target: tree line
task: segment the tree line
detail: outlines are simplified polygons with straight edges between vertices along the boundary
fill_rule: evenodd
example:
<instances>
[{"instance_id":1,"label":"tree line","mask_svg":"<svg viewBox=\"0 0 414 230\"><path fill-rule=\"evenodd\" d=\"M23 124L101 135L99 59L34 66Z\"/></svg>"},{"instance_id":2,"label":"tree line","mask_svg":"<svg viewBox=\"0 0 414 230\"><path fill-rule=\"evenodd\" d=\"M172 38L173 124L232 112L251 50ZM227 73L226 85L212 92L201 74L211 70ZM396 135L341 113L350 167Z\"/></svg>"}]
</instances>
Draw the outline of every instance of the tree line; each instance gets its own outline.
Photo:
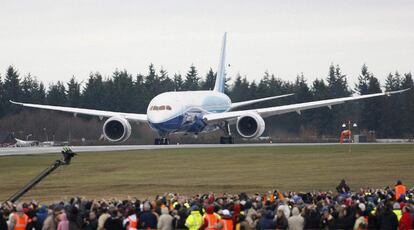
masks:
<instances>
[{"instance_id":1,"label":"tree line","mask_svg":"<svg viewBox=\"0 0 414 230\"><path fill-rule=\"evenodd\" d=\"M147 74L133 74L125 70L115 70L111 76L104 77L98 72L90 74L86 82L82 85L74 76L67 82L57 81L46 86L30 73L22 76L14 66L9 66L4 76L0 75L0 119L20 113L23 108L10 104L9 100L33 103L137 113L146 113L147 106L151 99L158 94L167 91L208 90L214 87L216 73L211 69L205 74L200 74L193 64L184 76L177 74L170 75L165 69L156 70L153 64L149 64ZM358 133L375 133L376 137L389 138L413 138L414 132L414 89L405 93L389 97L379 97L332 107L332 109L322 108L304 111L300 114L294 113L271 117L266 120L266 135L272 136L281 131L295 135L302 135L311 137L338 136L342 123L350 121L358 123ZM261 103L245 108L256 108L350 96L354 93L366 94L382 92L380 81L369 71L367 65L363 65L356 84L351 86L347 80L347 76L342 71L339 65L331 64L328 69L328 74L309 83L303 74L299 74L294 81L288 81L266 72L259 81L248 81L246 76L236 75L232 84L227 80L225 91L234 102L290 93L295 93L290 97ZM383 85L386 91L414 88L411 72L402 74L397 71L393 73L389 73Z\"/></svg>"}]
</instances>

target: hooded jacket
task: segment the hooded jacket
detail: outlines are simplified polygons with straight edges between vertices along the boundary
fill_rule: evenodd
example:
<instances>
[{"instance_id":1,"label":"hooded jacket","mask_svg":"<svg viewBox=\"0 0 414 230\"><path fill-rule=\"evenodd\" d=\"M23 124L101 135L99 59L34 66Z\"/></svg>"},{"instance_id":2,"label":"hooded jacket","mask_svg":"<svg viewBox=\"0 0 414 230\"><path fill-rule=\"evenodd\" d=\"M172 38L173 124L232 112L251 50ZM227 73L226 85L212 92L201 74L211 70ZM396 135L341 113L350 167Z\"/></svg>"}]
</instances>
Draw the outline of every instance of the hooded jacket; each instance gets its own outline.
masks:
<instances>
[{"instance_id":1,"label":"hooded jacket","mask_svg":"<svg viewBox=\"0 0 414 230\"><path fill-rule=\"evenodd\" d=\"M297 207L294 207L292 210L292 215L288 220L288 225L290 230L300 230L304 229L304 218L300 215L299 210Z\"/></svg>"},{"instance_id":2,"label":"hooded jacket","mask_svg":"<svg viewBox=\"0 0 414 230\"><path fill-rule=\"evenodd\" d=\"M169 213L169 212L168 208L164 207L162 208L161 209L161 215L159 218L157 225L157 229L166 230L172 230L173 224L173 218Z\"/></svg>"}]
</instances>

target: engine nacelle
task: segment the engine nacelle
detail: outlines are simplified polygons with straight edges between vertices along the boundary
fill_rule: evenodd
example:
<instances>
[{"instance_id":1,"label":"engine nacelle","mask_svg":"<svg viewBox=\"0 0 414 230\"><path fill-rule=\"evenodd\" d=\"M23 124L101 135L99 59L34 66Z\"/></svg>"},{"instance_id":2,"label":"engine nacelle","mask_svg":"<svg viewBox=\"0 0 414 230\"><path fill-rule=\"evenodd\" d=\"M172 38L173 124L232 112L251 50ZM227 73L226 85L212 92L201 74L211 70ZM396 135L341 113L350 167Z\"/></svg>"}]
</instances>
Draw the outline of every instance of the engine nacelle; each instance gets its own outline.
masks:
<instances>
[{"instance_id":1,"label":"engine nacelle","mask_svg":"<svg viewBox=\"0 0 414 230\"><path fill-rule=\"evenodd\" d=\"M121 142L126 140L130 137L131 133L131 126L129 122L125 119L120 117L112 117L105 121L105 122L103 126L103 133L106 139L107 139L112 142Z\"/></svg>"},{"instance_id":2,"label":"engine nacelle","mask_svg":"<svg viewBox=\"0 0 414 230\"><path fill-rule=\"evenodd\" d=\"M252 139L250 138L255 138L260 137L263 133L265 129L265 123L263 119L259 114L253 112L240 116L237 120L236 127L238 132L242 137Z\"/></svg>"}]
</instances>

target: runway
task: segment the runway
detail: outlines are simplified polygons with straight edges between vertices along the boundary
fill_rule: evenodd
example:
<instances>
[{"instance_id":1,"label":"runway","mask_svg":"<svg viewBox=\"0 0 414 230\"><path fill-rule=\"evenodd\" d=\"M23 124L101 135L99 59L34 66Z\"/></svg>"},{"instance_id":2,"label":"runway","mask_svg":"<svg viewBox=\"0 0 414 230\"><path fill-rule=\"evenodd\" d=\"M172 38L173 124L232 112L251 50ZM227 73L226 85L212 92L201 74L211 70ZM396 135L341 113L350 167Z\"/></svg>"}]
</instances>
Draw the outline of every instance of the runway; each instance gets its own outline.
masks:
<instances>
[{"instance_id":1,"label":"runway","mask_svg":"<svg viewBox=\"0 0 414 230\"><path fill-rule=\"evenodd\" d=\"M98 152L124 151L131 150L142 150L165 149L177 149L184 148L188 149L195 148L218 148L241 147L263 147L270 146L268 147L277 146L306 146L329 145L340 145L337 143L271 143L245 143L243 144L230 144L232 145L224 144L191 144L169 145L117 145L95 146L71 146L72 150L77 153ZM43 154L58 153L62 150L62 146L54 146L50 147L10 147L0 148L0 156L27 155L38 155ZM382 143L358 143L361 144L384 144ZM396 144L402 144L400 143L393 143Z\"/></svg>"}]
</instances>

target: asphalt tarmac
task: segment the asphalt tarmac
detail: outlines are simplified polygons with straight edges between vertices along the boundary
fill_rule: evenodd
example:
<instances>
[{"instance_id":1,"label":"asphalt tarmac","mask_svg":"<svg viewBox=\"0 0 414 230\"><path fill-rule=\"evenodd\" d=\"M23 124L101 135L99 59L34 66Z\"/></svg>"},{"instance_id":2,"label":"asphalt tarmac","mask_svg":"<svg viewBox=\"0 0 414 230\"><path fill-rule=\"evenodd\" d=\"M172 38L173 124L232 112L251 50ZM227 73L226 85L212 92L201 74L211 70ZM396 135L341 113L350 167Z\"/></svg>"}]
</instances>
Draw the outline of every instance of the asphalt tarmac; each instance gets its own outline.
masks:
<instances>
[{"instance_id":1,"label":"asphalt tarmac","mask_svg":"<svg viewBox=\"0 0 414 230\"><path fill-rule=\"evenodd\" d=\"M243 144L191 144L169 145L117 145L95 146L75 146L71 147L73 151L78 153L85 152L109 152L113 151L136 150L168 149L191 148L215 148L238 147L253 147L276 146L305 146L328 145L338 145L338 143L271 143L247 143ZM62 150L62 146L39 147L10 147L0 148L0 156L25 155L35 155L51 153L58 153ZM376 143L358 143L361 144L378 144Z\"/></svg>"}]
</instances>

